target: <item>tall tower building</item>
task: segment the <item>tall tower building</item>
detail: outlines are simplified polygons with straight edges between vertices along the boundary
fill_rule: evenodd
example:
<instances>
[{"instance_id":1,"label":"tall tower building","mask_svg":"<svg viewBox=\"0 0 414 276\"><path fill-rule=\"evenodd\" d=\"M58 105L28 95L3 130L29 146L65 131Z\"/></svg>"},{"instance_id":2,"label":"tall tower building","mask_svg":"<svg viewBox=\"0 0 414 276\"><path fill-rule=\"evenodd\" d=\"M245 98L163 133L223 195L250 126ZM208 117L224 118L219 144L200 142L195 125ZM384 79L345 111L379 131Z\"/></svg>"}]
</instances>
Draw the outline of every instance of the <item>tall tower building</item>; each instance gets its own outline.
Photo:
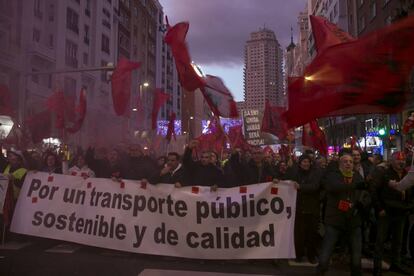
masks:
<instances>
[{"instance_id":1,"label":"tall tower building","mask_svg":"<svg viewBox=\"0 0 414 276\"><path fill-rule=\"evenodd\" d=\"M266 98L274 105L283 106L285 102L283 90L283 74L282 70L283 54L280 45L275 36L274 32L266 28L263 28L256 32L252 32L249 39L246 44L245 49L244 87L244 92L245 108L252 109L264 109Z\"/></svg>"}]
</instances>

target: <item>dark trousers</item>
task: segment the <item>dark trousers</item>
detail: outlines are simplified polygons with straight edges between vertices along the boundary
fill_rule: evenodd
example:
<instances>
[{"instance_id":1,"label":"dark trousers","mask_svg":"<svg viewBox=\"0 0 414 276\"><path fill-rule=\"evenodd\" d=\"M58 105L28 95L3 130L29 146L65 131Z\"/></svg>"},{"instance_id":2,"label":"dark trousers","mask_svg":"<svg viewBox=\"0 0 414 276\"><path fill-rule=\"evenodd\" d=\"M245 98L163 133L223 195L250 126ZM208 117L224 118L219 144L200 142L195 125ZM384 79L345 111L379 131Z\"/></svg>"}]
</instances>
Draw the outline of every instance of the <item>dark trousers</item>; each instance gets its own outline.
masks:
<instances>
[{"instance_id":1,"label":"dark trousers","mask_svg":"<svg viewBox=\"0 0 414 276\"><path fill-rule=\"evenodd\" d=\"M319 262L318 271L323 274L328 270L330 258L333 253L336 244L342 235L348 238L348 243L350 248L351 256L351 276L358 276L362 275L361 268L362 234L360 227L356 227L352 228L347 231L339 229L329 225L326 225L325 230L325 235L322 244L321 252L319 258Z\"/></svg>"},{"instance_id":2,"label":"dark trousers","mask_svg":"<svg viewBox=\"0 0 414 276\"><path fill-rule=\"evenodd\" d=\"M377 235L374 256L374 271L381 271L381 265L383 257L384 245L385 240L389 231L391 232L392 237L391 244L392 242L391 255L391 264L399 266L401 265L401 253L403 236L403 232L406 216L406 214L402 211L400 212L387 213L386 216L378 217L377 226Z\"/></svg>"},{"instance_id":3,"label":"dark trousers","mask_svg":"<svg viewBox=\"0 0 414 276\"><path fill-rule=\"evenodd\" d=\"M295 243L296 257L301 258L306 256L310 259L315 259L317 255L318 243L319 239L318 230L319 217L312 214L305 214L297 213L295 219L295 226L294 233Z\"/></svg>"}]
</instances>

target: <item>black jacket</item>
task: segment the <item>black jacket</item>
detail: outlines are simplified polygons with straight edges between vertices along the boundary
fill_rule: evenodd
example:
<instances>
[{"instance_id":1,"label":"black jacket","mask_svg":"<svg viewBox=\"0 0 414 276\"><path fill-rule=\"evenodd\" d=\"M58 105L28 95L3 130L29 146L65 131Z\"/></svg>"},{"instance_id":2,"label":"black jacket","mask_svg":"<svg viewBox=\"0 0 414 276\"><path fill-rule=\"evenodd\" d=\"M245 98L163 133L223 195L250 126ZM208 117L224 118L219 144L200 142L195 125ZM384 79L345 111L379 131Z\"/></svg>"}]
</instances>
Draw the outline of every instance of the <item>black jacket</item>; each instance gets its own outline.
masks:
<instances>
[{"instance_id":1,"label":"black jacket","mask_svg":"<svg viewBox=\"0 0 414 276\"><path fill-rule=\"evenodd\" d=\"M343 229L349 229L349 227L357 227L361 225L361 204L359 201L361 197L364 184L362 177L358 174L354 173L351 183L347 184L343 175L339 170L331 170L327 172L323 180L323 185L327 194L327 202L325 216L325 223L332 226ZM346 211L340 209L340 203L344 203L348 202L351 204L349 209Z\"/></svg>"},{"instance_id":2,"label":"black jacket","mask_svg":"<svg viewBox=\"0 0 414 276\"><path fill-rule=\"evenodd\" d=\"M153 184L163 183L172 184L179 183L183 186L185 185L184 178L185 173L184 172L184 168L181 164L181 167L176 171L174 173L170 172L166 174L162 175L161 174L161 169L155 177L152 177L151 181L149 181Z\"/></svg>"},{"instance_id":3,"label":"black jacket","mask_svg":"<svg viewBox=\"0 0 414 276\"><path fill-rule=\"evenodd\" d=\"M400 178L396 171L390 166L388 169L382 170L377 170L377 173L373 174L372 184L371 182L370 188L373 198L373 205L376 211L378 212L382 210L399 212L412 210L414 207L414 189L412 188L408 189L403 192L398 191L388 186L389 181L392 180L400 181L405 175L405 172Z\"/></svg>"},{"instance_id":4,"label":"black jacket","mask_svg":"<svg viewBox=\"0 0 414 276\"><path fill-rule=\"evenodd\" d=\"M250 160L244 168L242 173L244 172L245 178L245 184L253 184L267 182L272 181L275 177L275 173L271 166L266 163L262 163L260 167L256 165L256 163L252 160Z\"/></svg>"},{"instance_id":5,"label":"black jacket","mask_svg":"<svg viewBox=\"0 0 414 276\"><path fill-rule=\"evenodd\" d=\"M320 211L320 184L322 175L322 171L318 169L311 168L310 170L306 171L298 167L290 169L288 173L289 177L288 178L298 183L299 185L297 196L296 212L304 214L311 214L319 217Z\"/></svg>"},{"instance_id":6,"label":"black jacket","mask_svg":"<svg viewBox=\"0 0 414 276\"><path fill-rule=\"evenodd\" d=\"M184 181L184 185L191 186L211 186L216 185L220 187L224 186L223 185L224 177L221 169L216 166L212 164L202 165L200 161L194 161L192 158L192 149L186 148L183 158L183 164L185 172Z\"/></svg>"},{"instance_id":7,"label":"black jacket","mask_svg":"<svg viewBox=\"0 0 414 276\"><path fill-rule=\"evenodd\" d=\"M224 188L228 188L240 186L245 184L246 180L243 173L243 166L241 162L241 156L237 153L233 153L225 164L223 168L224 176L224 181L223 186Z\"/></svg>"},{"instance_id":8,"label":"black jacket","mask_svg":"<svg viewBox=\"0 0 414 276\"><path fill-rule=\"evenodd\" d=\"M144 156L140 157L128 157L127 162L127 163L123 166L127 168L126 174L126 178L128 179L137 180L145 179L149 180L153 178L157 175L158 169L155 161L151 158L147 156Z\"/></svg>"}]
</instances>

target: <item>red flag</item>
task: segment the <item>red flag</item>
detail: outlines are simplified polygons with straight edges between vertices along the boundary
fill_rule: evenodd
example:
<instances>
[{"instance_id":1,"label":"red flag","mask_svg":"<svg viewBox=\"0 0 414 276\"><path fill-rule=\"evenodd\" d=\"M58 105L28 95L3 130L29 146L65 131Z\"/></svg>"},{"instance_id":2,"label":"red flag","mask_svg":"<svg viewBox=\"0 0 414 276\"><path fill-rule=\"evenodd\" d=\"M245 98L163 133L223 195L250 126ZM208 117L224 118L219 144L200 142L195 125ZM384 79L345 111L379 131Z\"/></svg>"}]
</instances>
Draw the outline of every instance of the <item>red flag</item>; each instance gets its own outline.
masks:
<instances>
[{"instance_id":1,"label":"red flag","mask_svg":"<svg viewBox=\"0 0 414 276\"><path fill-rule=\"evenodd\" d=\"M271 147L267 145L263 150L264 153L267 154L273 154L274 152Z\"/></svg>"},{"instance_id":2,"label":"red flag","mask_svg":"<svg viewBox=\"0 0 414 276\"><path fill-rule=\"evenodd\" d=\"M210 133L204 134L196 138L199 142L198 151L210 150L214 151L218 153L225 147L227 140L226 135L220 124L219 118L218 117L214 117L210 122L210 123L208 127Z\"/></svg>"},{"instance_id":3,"label":"red flag","mask_svg":"<svg viewBox=\"0 0 414 276\"><path fill-rule=\"evenodd\" d=\"M30 132L31 134L33 143L36 144L40 142L45 138L47 138L51 136L52 123L52 114L49 110L45 110L45 111L40 112L33 115L25 119L25 125Z\"/></svg>"},{"instance_id":4,"label":"red flag","mask_svg":"<svg viewBox=\"0 0 414 276\"><path fill-rule=\"evenodd\" d=\"M207 76L203 78L206 84L201 90L206 101L216 117L217 116L228 118L235 118L239 116L238 114L237 107L232 94L224 84L222 80L218 77L210 75L205 75Z\"/></svg>"},{"instance_id":5,"label":"red flag","mask_svg":"<svg viewBox=\"0 0 414 276\"><path fill-rule=\"evenodd\" d=\"M5 84L0 84L0 115L9 115L11 116L13 112L13 109L11 105L11 96L10 92L8 88Z\"/></svg>"},{"instance_id":6,"label":"red flag","mask_svg":"<svg viewBox=\"0 0 414 276\"><path fill-rule=\"evenodd\" d=\"M75 133L80 130L81 127L86 116L87 106L86 93L85 88L82 88L80 94L79 101L79 105L76 107L75 112L77 115L77 117L72 127L67 127L66 130L70 133Z\"/></svg>"},{"instance_id":7,"label":"red flag","mask_svg":"<svg viewBox=\"0 0 414 276\"><path fill-rule=\"evenodd\" d=\"M312 30L315 41L315 46L318 53L323 52L328 47L347 42L355 40L350 34L346 32L341 29L336 25L327 20L326 18L317 16L310 15L310 21L312 26Z\"/></svg>"},{"instance_id":8,"label":"red flag","mask_svg":"<svg viewBox=\"0 0 414 276\"><path fill-rule=\"evenodd\" d=\"M350 141L351 149L354 150L358 149L356 136L352 136Z\"/></svg>"},{"instance_id":9,"label":"red flag","mask_svg":"<svg viewBox=\"0 0 414 276\"><path fill-rule=\"evenodd\" d=\"M404 123L403 128L403 133L406 134L412 129L414 129L414 113L413 111L409 117L408 117Z\"/></svg>"},{"instance_id":10,"label":"red flag","mask_svg":"<svg viewBox=\"0 0 414 276\"><path fill-rule=\"evenodd\" d=\"M265 110L263 116L261 128L261 131L264 132L270 133L277 136L280 140L283 140L287 138L288 132L288 127L286 122L282 119L281 114L286 111L284 107L271 106L268 100L266 100L265 106Z\"/></svg>"},{"instance_id":11,"label":"red flag","mask_svg":"<svg viewBox=\"0 0 414 276\"><path fill-rule=\"evenodd\" d=\"M65 97L63 91L57 91L47 98L46 105L50 112L54 113L55 115L55 127L58 129L63 129L65 126L65 108L66 110Z\"/></svg>"},{"instance_id":12,"label":"red flag","mask_svg":"<svg viewBox=\"0 0 414 276\"><path fill-rule=\"evenodd\" d=\"M413 29L414 25L414 15L406 19L356 40L332 46L320 53L305 70L305 77L297 78L289 82L289 110L283 115L290 127L301 125L313 119L328 116L333 114L338 115L369 113L394 113L400 111L406 102L407 95L406 90L407 81L414 63L414 57L412 50L414 43Z\"/></svg>"},{"instance_id":13,"label":"red flag","mask_svg":"<svg viewBox=\"0 0 414 276\"><path fill-rule=\"evenodd\" d=\"M170 141L173 136L176 141L175 124L176 115L173 111L170 115L168 127L167 132L166 138L169 143Z\"/></svg>"},{"instance_id":14,"label":"red flag","mask_svg":"<svg viewBox=\"0 0 414 276\"><path fill-rule=\"evenodd\" d=\"M154 95L153 103L152 116L152 129L156 129L156 126L159 109L161 108L161 106L165 104L168 99L169 99L170 95L164 92L160 89L156 89Z\"/></svg>"},{"instance_id":15,"label":"red flag","mask_svg":"<svg viewBox=\"0 0 414 276\"><path fill-rule=\"evenodd\" d=\"M290 146L287 146L282 144L279 150L279 154L281 157L281 159L287 161L292 154L292 152Z\"/></svg>"},{"instance_id":16,"label":"red flag","mask_svg":"<svg viewBox=\"0 0 414 276\"><path fill-rule=\"evenodd\" d=\"M243 135L242 125L237 125L229 128L228 136L229 142L232 148L240 148L244 150L247 150L250 146L245 139Z\"/></svg>"},{"instance_id":17,"label":"red flag","mask_svg":"<svg viewBox=\"0 0 414 276\"><path fill-rule=\"evenodd\" d=\"M133 70L139 68L140 64L136 62L132 62L122 57L118 62L118 64L113 73L111 79L111 83L113 104L115 112L118 116L129 114L128 105L130 100L131 90L131 74Z\"/></svg>"},{"instance_id":18,"label":"red flag","mask_svg":"<svg viewBox=\"0 0 414 276\"><path fill-rule=\"evenodd\" d=\"M326 156L327 154L327 148L328 148L324 132L320 129L316 120L314 120L310 122L310 123L303 126L302 140L302 144L309 147L313 148L319 151L322 155Z\"/></svg>"},{"instance_id":19,"label":"red flag","mask_svg":"<svg viewBox=\"0 0 414 276\"><path fill-rule=\"evenodd\" d=\"M185 39L189 28L189 22L181 22L170 28L167 32L164 39L166 43L170 46L175 62L180 82L183 88L189 91L193 91L204 86L204 82L202 78L197 74L193 67L191 63L191 58L187 46Z\"/></svg>"}]
</instances>

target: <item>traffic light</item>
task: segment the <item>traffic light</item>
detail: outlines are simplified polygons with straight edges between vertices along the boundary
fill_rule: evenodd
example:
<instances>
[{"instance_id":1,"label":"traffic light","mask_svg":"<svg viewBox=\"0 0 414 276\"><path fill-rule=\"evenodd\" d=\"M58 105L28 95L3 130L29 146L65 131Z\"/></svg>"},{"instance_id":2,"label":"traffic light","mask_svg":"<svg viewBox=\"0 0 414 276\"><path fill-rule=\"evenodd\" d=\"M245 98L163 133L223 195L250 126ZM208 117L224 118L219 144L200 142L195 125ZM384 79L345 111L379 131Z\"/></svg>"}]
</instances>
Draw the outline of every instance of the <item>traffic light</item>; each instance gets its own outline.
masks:
<instances>
[{"instance_id":1,"label":"traffic light","mask_svg":"<svg viewBox=\"0 0 414 276\"><path fill-rule=\"evenodd\" d=\"M380 128L378 131L378 133L380 137L384 137L386 134L386 129L384 128Z\"/></svg>"}]
</instances>

